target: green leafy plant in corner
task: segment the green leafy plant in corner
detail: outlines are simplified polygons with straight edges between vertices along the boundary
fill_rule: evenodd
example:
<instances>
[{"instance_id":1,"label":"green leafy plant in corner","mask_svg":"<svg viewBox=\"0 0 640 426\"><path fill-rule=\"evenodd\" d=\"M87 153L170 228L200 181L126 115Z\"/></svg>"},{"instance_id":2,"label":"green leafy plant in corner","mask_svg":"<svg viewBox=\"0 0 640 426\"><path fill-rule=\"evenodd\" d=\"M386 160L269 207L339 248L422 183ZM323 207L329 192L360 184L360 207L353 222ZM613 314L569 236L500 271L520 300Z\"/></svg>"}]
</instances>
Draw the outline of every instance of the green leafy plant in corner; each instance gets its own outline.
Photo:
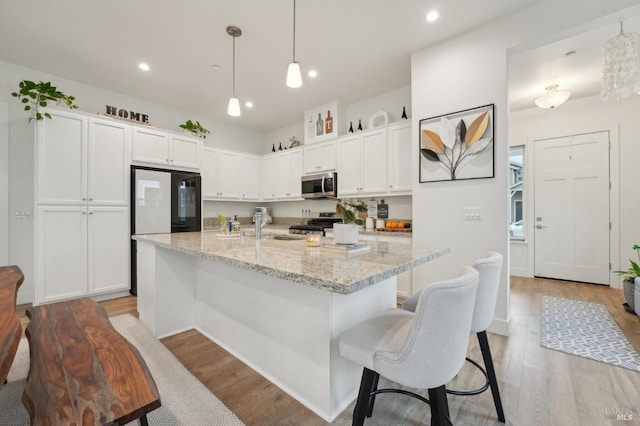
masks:
<instances>
[{"instance_id":1,"label":"green leafy plant in corner","mask_svg":"<svg viewBox=\"0 0 640 426\"><path fill-rule=\"evenodd\" d=\"M347 198L334 198L337 202L336 207L336 211L342 218L344 224L355 224L360 226L364 226L364 220L357 217L357 213L363 212L367 212L368 208L367 204L359 200L355 201Z\"/></svg>"},{"instance_id":2,"label":"green leafy plant in corner","mask_svg":"<svg viewBox=\"0 0 640 426\"><path fill-rule=\"evenodd\" d=\"M179 125L179 127L187 131L194 133L197 137L205 139L207 134L210 134L210 131L202 126L198 121L192 122L191 120L187 120L184 124Z\"/></svg>"},{"instance_id":3,"label":"green leafy plant in corner","mask_svg":"<svg viewBox=\"0 0 640 426\"><path fill-rule=\"evenodd\" d=\"M630 259L630 266L628 270L613 271L616 273L623 276L624 280L633 280L638 277L640 277L640 245L635 244L632 248L637 252L639 262L637 263Z\"/></svg>"},{"instance_id":4,"label":"green leafy plant in corner","mask_svg":"<svg viewBox=\"0 0 640 426\"><path fill-rule=\"evenodd\" d=\"M54 86L49 82L41 82L36 83L28 80L24 80L19 83L19 92L12 92L12 96L18 98L24 105L24 111L33 111L33 115L29 120L30 123L33 119L39 120L43 120L45 117L51 119L50 113L41 113L38 109L46 107L49 101L62 103L71 109L76 109L79 107L74 104L75 97L66 95L58 90L56 86Z\"/></svg>"}]
</instances>

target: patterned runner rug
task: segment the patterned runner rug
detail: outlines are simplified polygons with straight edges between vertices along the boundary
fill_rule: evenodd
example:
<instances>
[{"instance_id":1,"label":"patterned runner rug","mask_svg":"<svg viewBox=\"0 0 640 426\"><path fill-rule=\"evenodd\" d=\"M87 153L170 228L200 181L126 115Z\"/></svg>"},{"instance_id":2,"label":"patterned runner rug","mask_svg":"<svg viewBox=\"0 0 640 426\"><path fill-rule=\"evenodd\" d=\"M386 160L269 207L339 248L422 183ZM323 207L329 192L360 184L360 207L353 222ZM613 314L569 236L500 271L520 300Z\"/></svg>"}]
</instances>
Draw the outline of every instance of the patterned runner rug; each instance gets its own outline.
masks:
<instances>
[{"instance_id":1,"label":"patterned runner rug","mask_svg":"<svg viewBox=\"0 0 640 426\"><path fill-rule=\"evenodd\" d=\"M640 357L634 348L628 341L604 305L549 296L542 297L540 344L543 347L563 352L640 372Z\"/></svg>"},{"instance_id":2,"label":"patterned runner rug","mask_svg":"<svg viewBox=\"0 0 640 426\"><path fill-rule=\"evenodd\" d=\"M162 406L147 415L149 425L244 425L239 419L179 362L167 348L149 332L143 324L130 314L126 314L110 318L114 328L139 350L147 365L159 390ZM0 389L0 424L4 426L28 426L30 422L28 414L21 401L29 366L29 355L28 342L23 337L8 377L8 383ZM137 419L129 425L139 425Z\"/></svg>"}]
</instances>

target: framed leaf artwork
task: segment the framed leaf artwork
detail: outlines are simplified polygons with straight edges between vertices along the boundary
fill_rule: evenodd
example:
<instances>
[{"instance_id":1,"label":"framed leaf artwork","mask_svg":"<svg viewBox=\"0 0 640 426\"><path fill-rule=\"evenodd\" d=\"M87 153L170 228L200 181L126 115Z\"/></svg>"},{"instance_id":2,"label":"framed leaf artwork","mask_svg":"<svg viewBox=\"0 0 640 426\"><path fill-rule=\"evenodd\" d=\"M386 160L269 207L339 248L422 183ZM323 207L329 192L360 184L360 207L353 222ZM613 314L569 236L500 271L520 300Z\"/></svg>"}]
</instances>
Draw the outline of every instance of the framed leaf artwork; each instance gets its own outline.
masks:
<instances>
[{"instance_id":1,"label":"framed leaf artwork","mask_svg":"<svg viewBox=\"0 0 640 426\"><path fill-rule=\"evenodd\" d=\"M419 182L451 181L465 179L494 178L494 103L484 106L426 119L420 120L419 133L420 145Z\"/></svg>"}]
</instances>

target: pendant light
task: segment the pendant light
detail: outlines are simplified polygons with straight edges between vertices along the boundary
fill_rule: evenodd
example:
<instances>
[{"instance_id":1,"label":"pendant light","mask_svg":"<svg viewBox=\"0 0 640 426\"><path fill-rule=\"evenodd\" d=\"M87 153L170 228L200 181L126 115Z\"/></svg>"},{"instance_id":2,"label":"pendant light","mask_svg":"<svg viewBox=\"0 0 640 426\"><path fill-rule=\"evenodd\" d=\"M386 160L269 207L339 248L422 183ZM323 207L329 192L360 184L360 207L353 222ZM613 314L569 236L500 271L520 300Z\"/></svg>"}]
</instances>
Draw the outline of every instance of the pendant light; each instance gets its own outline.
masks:
<instances>
[{"instance_id":1,"label":"pendant light","mask_svg":"<svg viewBox=\"0 0 640 426\"><path fill-rule=\"evenodd\" d=\"M541 96L535 99L535 103L538 107L542 108L549 109L555 108L565 103L571 95L571 91L557 91L558 86L557 84L553 84L546 87L547 94Z\"/></svg>"},{"instance_id":2,"label":"pendant light","mask_svg":"<svg viewBox=\"0 0 640 426\"><path fill-rule=\"evenodd\" d=\"M613 99L615 100L623 98L635 93L640 93L640 35L637 33L624 33L623 28L623 20L620 20L620 31L618 35L606 42L603 51L602 85L601 98L606 101Z\"/></svg>"},{"instance_id":3,"label":"pendant light","mask_svg":"<svg viewBox=\"0 0 640 426\"><path fill-rule=\"evenodd\" d=\"M242 34L241 30L235 26L228 26L226 29L227 33L232 36L233 40L233 77L232 96L229 100L228 111L227 111L230 116L240 116L241 114L239 99L235 95L235 39Z\"/></svg>"},{"instance_id":4,"label":"pendant light","mask_svg":"<svg viewBox=\"0 0 640 426\"><path fill-rule=\"evenodd\" d=\"M302 83L301 72L299 63L295 59L295 33L296 11L296 0L293 0L293 61L289 64L288 69L286 83L288 87L295 88L301 87Z\"/></svg>"}]
</instances>

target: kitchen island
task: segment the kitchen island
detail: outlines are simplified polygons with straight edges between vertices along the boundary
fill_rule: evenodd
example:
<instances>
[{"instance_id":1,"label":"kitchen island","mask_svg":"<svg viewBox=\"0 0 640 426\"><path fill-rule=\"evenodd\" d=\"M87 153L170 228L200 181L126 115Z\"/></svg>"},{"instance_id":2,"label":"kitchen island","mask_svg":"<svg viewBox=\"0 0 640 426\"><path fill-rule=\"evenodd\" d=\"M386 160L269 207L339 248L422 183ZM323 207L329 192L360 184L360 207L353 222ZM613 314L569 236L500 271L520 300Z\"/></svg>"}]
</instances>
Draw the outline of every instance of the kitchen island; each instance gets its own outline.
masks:
<instances>
[{"instance_id":1,"label":"kitchen island","mask_svg":"<svg viewBox=\"0 0 640 426\"><path fill-rule=\"evenodd\" d=\"M307 247L305 240L284 241L273 239L258 240L248 237L218 237L215 231L137 236L138 308L140 318L158 338L195 328L248 365L327 421L332 422L356 396L362 368L339 356L337 338L344 330L382 310L396 305L396 275L447 253L448 249L417 248L406 244L379 242L370 242L371 251L350 255L330 251L320 247Z\"/></svg>"}]
</instances>

